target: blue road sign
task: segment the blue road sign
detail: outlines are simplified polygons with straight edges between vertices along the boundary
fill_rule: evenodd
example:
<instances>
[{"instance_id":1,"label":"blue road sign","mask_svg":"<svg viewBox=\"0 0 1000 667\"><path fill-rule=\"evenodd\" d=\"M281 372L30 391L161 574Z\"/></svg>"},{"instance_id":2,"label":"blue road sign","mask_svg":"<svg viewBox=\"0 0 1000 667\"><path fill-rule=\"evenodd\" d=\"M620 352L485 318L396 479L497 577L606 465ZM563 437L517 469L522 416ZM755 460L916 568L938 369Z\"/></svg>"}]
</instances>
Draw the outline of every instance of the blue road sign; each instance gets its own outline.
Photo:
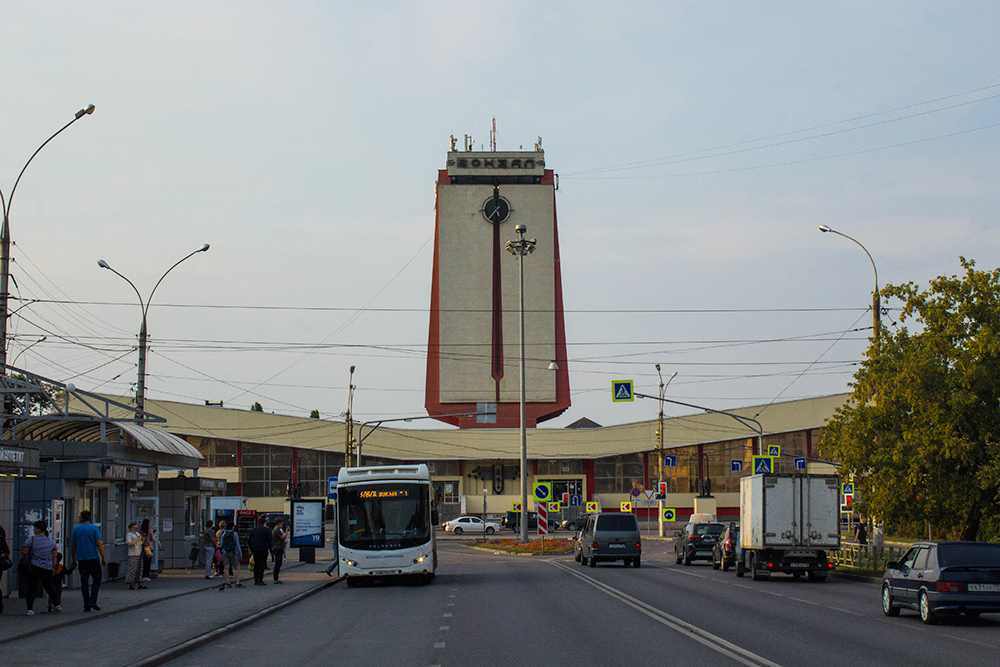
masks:
<instances>
[{"instance_id":1,"label":"blue road sign","mask_svg":"<svg viewBox=\"0 0 1000 667\"><path fill-rule=\"evenodd\" d=\"M854 483L842 483L842 491L844 495L854 495Z\"/></svg>"},{"instance_id":2,"label":"blue road sign","mask_svg":"<svg viewBox=\"0 0 1000 667\"><path fill-rule=\"evenodd\" d=\"M552 492L551 483L547 482L542 482L533 484L533 499L537 502L549 502L552 497Z\"/></svg>"},{"instance_id":3,"label":"blue road sign","mask_svg":"<svg viewBox=\"0 0 1000 667\"><path fill-rule=\"evenodd\" d=\"M806 470L807 466L807 462L806 458L794 458L794 470Z\"/></svg>"},{"instance_id":4,"label":"blue road sign","mask_svg":"<svg viewBox=\"0 0 1000 667\"><path fill-rule=\"evenodd\" d=\"M731 460L731 472L742 472L743 468L743 460Z\"/></svg>"},{"instance_id":5,"label":"blue road sign","mask_svg":"<svg viewBox=\"0 0 1000 667\"><path fill-rule=\"evenodd\" d=\"M662 519L666 522L670 522L675 521L676 517L676 513L674 509L667 508L663 510Z\"/></svg>"},{"instance_id":6,"label":"blue road sign","mask_svg":"<svg viewBox=\"0 0 1000 667\"><path fill-rule=\"evenodd\" d=\"M583 496L580 494L571 494L569 497L569 506L573 507L574 506L582 506L583 502Z\"/></svg>"},{"instance_id":7,"label":"blue road sign","mask_svg":"<svg viewBox=\"0 0 1000 667\"><path fill-rule=\"evenodd\" d=\"M328 477L328 500L335 500L337 496L337 489L338 477Z\"/></svg>"},{"instance_id":8,"label":"blue road sign","mask_svg":"<svg viewBox=\"0 0 1000 667\"><path fill-rule=\"evenodd\" d=\"M633 380L620 380L612 382L613 390L613 402L629 402L634 401L633 384Z\"/></svg>"},{"instance_id":9,"label":"blue road sign","mask_svg":"<svg viewBox=\"0 0 1000 667\"><path fill-rule=\"evenodd\" d=\"M677 455L664 455L664 467L676 467L677 463Z\"/></svg>"},{"instance_id":10,"label":"blue road sign","mask_svg":"<svg viewBox=\"0 0 1000 667\"><path fill-rule=\"evenodd\" d=\"M774 459L773 457L765 456L753 456L753 474L771 474L775 472Z\"/></svg>"},{"instance_id":11,"label":"blue road sign","mask_svg":"<svg viewBox=\"0 0 1000 667\"><path fill-rule=\"evenodd\" d=\"M767 456L772 457L776 457L780 456L780 445L767 445Z\"/></svg>"}]
</instances>

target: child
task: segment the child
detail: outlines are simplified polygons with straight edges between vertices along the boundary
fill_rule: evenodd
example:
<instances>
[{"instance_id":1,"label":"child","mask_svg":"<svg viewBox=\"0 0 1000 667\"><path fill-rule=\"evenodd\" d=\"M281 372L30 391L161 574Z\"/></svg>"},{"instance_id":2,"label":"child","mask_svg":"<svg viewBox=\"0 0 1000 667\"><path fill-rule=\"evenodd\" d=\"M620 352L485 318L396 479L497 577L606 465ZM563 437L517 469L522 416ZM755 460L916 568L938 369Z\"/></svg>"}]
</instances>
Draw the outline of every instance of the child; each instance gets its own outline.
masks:
<instances>
[{"instance_id":1,"label":"child","mask_svg":"<svg viewBox=\"0 0 1000 667\"><path fill-rule=\"evenodd\" d=\"M67 569L63 563L63 558L61 553L57 553L53 571L52 582L54 591L56 595L50 597L48 604L48 612L52 612L54 609L61 610L61 593L65 582L65 578L68 573Z\"/></svg>"}]
</instances>

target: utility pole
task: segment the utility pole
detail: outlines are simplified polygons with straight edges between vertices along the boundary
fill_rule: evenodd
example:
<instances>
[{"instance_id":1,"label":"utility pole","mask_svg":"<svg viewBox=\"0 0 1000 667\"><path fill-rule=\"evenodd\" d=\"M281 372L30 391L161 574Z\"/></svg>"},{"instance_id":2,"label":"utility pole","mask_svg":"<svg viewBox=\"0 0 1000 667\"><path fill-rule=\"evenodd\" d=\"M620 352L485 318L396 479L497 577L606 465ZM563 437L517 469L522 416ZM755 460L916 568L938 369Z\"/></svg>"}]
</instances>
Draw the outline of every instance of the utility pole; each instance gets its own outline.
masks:
<instances>
[{"instance_id":1,"label":"utility pole","mask_svg":"<svg viewBox=\"0 0 1000 667\"><path fill-rule=\"evenodd\" d=\"M355 366L351 365L350 371L348 405L345 422L345 466L351 466L351 459L353 439L353 425L352 410L354 389L353 380L353 374L355 370Z\"/></svg>"},{"instance_id":2,"label":"utility pole","mask_svg":"<svg viewBox=\"0 0 1000 667\"><path fill-rule=\"evenodd\" d=\"M660 364L656 363L655 366L659 379L658 383L660 404L659 405L657 438L658 460L658 484L657 493L659 493L659 483L664 481L663 476L664 460L663 437L664 423L663 407L666 387L678 373L674 372L665 385L662 379ZM665 536L665 529L663 519L663 500L658 500L658 531L661 538Z\"/></svg>"}]
</instances>

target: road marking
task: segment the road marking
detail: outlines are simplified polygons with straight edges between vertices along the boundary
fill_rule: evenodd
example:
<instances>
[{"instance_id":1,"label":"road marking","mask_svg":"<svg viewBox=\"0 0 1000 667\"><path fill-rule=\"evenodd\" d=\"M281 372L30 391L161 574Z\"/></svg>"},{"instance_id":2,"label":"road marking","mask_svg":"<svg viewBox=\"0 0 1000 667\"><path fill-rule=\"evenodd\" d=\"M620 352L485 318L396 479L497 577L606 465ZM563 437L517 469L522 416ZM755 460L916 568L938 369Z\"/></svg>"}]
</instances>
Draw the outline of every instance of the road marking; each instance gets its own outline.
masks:
<instances>
[{"instance_id":1,"label":"road marking","mask_svg":"<svg viewBox=\"0 0 1000 667\"><path fill-rule=\"evenodd\" d=\"M439 626L439 631L445 631L449 630L449 627L451 627L446 625L444 626Z\"/></svg>"},{"instance_id":2,"label":"road marking","mask_svg":"<svg viewBox=\"0 0 1000 667\"><path fill-rule=\"evenodd\" d=\"M821 604L811 601L793 597L789 597L788 599L816 606L822 606Z\"/></svg>"},{"instance_id":3,"label":"road marking","mask_svg":"<svg viewBox=\"0 0 1000 667\"><path fill-rule=\"evenodd\" d=\"M863 618L864 614L853 611L831 606L828 607L828 608L853 615L858 616Z\"/></svg>"},{"instance_id":4,"label":"road marking","mask_svg":"<svg viewBox=\"0 0 1000 667\"><path fill-rule=\"evenodd\" d=\"M455 603L447 603L448 608L449 607L451 607L455 606Z\"/></svg>"},{"instance_id":5,"label":"road marking","mask_svg":"<svg viewBox=\"0 0 1000 667\"><path fill-rule=\"evenodd\" d=\"M715 651L749 667L759 667L763 665L770 667L780 667L780 665L679 618L645 603L591 577L578 572L565 564L553 562L552 565L563 570L587 584L612 597L655 620L675 630Z\"/></svg>"},{"instance_id":6,"label":"road marking","mask_svg":"<svg viewBox=\"0 0 1000 667\"><path fill-rule=\"evenodd\" d=\"M445 648L445 642L437 642L434 644L434 648L437 649L441 648Z\"/></svg>"},{"instance_id":7,"label":"road marking","mask_svg":"<svg viewBox=\"0 0 1000 667\"><path fill-rule=\"evenodd\" d=\"M786 597L782 594L776 593L770 591L764 590L760 590L760 592L770 595L780 597Z\"/></svg>"},{"instance_id":8,"label":"road marking","mask_svg":"<svg viewBox=\"0 0 1000 667\"><path fill-rule=\"evenodd\" d=\"M996 645L979 642L972 640L967 639L953 635L949 634L944 634L944 636L949 637L956 640L965 642L989 648L996 649L997 647Z\"/></svg>"},{"instance_id":9,"label":"road marking","mask_svg":"<svg viewBox=\"0 0 1000 667\"><path fill-rule=\"evenodd\" d=\"M452 617L452 614L450 613L445 613L444 612L443 617L447 618Z\"/></svg>"}]
</instances>

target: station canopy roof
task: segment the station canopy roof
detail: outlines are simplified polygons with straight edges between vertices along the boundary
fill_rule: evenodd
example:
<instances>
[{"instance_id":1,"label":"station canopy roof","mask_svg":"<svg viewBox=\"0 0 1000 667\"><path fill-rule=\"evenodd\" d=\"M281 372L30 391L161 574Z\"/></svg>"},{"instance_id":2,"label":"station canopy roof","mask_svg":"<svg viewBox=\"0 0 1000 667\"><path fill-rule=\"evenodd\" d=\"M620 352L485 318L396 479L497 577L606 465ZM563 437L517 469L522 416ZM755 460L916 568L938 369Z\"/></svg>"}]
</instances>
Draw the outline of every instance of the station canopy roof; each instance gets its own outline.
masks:
<instances>
[{"instance_id":1,"label":"station canopy roof","mask_svg":"<svg viewBox=\"0 0 1000 667\"><path fill-rule=\"evenodd\" d=\"M152 424L144 430L155 432L164 428L175 434L338 452L344 452L345 426L343 421L324 420L147 399L146 409L167 419L167 426ZM362 455L400 460L440 460L515 459L520 457L520 429L420 429L383 426L369 435L366 425ZM655 450L657 443L657 422L655 418L647 421L588 429L547 428L529 429L527 437L529 459L550 459L595 458ZM756 406L727 409L750 419L756 415L765 435L821 427L849 397L848 393ZM664 419L664 449L698 444L753 437L757 433L726 415L710 412ZM361 436L355 422L355 438Z\"/></svg>"},{"instance_id":2,"label":"station canopy roof","mask_svg":"<svg viewBox=\"0 0 1000 667\"><path fill-rule=\"evenodd\" d=\"M101 421L84 414L72 415L68 418L36 419L18 424L14 430L14 438L31 441L102 442L101 431ZM182 438L162 429L150 429L131 422L106 421L104 441L126 443L131 439L131 444L140 448L159 453L202 459L205 457L193 446Z\"/></svg>"}]
</instances>

